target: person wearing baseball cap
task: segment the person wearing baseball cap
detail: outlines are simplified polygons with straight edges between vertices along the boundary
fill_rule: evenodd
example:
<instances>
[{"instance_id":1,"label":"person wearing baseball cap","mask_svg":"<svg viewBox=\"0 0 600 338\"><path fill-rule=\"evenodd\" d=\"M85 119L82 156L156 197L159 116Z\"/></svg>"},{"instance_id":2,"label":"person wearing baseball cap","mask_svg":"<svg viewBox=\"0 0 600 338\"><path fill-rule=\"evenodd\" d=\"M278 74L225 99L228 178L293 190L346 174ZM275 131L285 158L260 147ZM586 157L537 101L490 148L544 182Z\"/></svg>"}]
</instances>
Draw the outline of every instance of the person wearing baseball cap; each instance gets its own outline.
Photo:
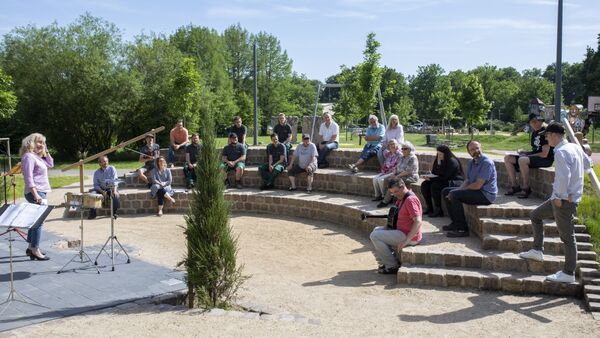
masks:
<instances>
[{"instance_id":1,"label":"person wearing baseball cap","mask_svg":"<svg viewBox=\"0 0 600 338\"><path fill-rule=\"evenodd\" d=\"M549 199L533 210L530 214L534 238L532 249L518 254L521 258L539 261L544 261L543 251L544 233L543 219L555 219L561 240L564 244L565 262L562 270L546 277L548 281L567 283L575 282L575 273L577 257L577 251L573 219L583 194L584 178L584 171L591 167L587 157L581 147L564 139L565 129L563 125L557 122L552 122L546 129L546 138L550 146L554 147L555 167L555 172L552 193Z\"/></svg>"},{"instance_id":2,"label":"person wearing baseball cap","mask_svg":"<svg viewBox=\"0 0 600 338\"><path fill-rule=\"evenodd\" d=\"M138 177L142 182L146 184L150 187L150 180L145 174L152 171L155 167L155 161L160 155L160 146L154 142L154 134L149 133L145 135L145 140L146 144L140 148L139 162L145 163L142 167L137 170Z\"/></svg>"},{"instance_id":3,"label":"person wearing baseball cap","mask_svg":"<svg viewBox=\"0 0 600 338\"><path fill-rule=\"evenodd\" d=\"M554 155L553 148L549 146L545 136L546 130L543 117L534 113L529 114L528 123L532 131L530 138L530 143L533 151L528 151L518 150L516 155L509 154L504 157L504 162L508 175L509 181L511 188L505 195L509 196L516 195L520 198L528 198L532 191L529 185L529 174L530 168L534 168L551 167L554 160ZM519 183L517 183L517 173L520 173L519 179Z\"/></svg>"}]
</instances>

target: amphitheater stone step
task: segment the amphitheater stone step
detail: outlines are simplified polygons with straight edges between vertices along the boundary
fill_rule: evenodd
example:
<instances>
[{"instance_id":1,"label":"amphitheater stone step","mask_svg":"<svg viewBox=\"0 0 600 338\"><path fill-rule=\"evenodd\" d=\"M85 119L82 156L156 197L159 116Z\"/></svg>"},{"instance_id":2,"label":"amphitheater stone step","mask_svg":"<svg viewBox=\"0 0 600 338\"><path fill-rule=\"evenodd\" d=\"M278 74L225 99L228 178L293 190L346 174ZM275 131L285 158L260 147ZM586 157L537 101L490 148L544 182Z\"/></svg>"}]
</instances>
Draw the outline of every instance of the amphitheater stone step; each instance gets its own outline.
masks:
<instances>
[{"instance_id":1,"label":"amphitheater stone step","mask_svg":"<svg viewBox=\"0 0 600 338\"><path fill-rule=\"evenodd\" d=\"M531 222L529 218L512 218L508 219L500 218L490 218L484 217L480 219L482 226L482 230L483 234L510 234L529 235L533 234ZM545 235L552 236L558 235L558 229L554 221L546 221L544 224L544 231ZM575 230L576 234L584 234L586 231L586 226L581 224L575 224Z\"/></svg>"},{"instance_id":2,"label":"amphitheater stone step","mask_svg":"<svg viewBox=\"0 0 600 338\"><path fill-rule=\"evenodd\" d=\"M400 284L423 286L450 287L454 287L471 288L485 290L497 290L515 293L530 293L535 294L539 293L566 296L580 296L582 291L582 284L578 282L572 283L557 283L546 281L544 275L525 273L511 272L511 273L464 268L444 268L424 266L405 266L403 265L398 272L397 279Z\"/></svg>"},{"instance_id":3,"label":"amphitheater stone step","mask_svg":"<svg viewBox=\"0 0 600 338\"><path fill-rule=\"evenodd\" d=\"M520 252L532 249L533 243L533 237L525 235L508 235L486 234L482 240L482 248L488 250L504 250L514 252ZM553 236L545 236L544 241L544 252L552 254L564 254L564 246L559 237ZM577 234L577 249L581 252L592 251L592 245L589 241L589 235L585 234ZM582 241L580 241L580 237L584 237Z\"/></svg>"},{"instance_id":4,"label":"amphitheater stone step","mask_svg":"<svg viewBox=\"0 0 600 338\"><path fill-rule=\"evenodd\" d=\"M564 258L560 256L545 255L543 262L522 259L517 254L508 252L486 251L479 252L475 251L471 252L464 252L464 250L455 252L442 251L438 249L433 249L426 246L422 248L408 248L403 251L401 256L402 264L407 263L413 266L421 265L443 267L473 268L494 271L510 271L540 273L553 273L562 269L564 265ZM593 261L579 260L577 264L578 269L589 268L598 268L598 263Z\"/></svg>"},{"instance_id":5,"label":"amphitheater stone step","mask_svg":"<svg viewBox=\"0 0 600 338\"><path fill-rule=\"evenodd\" d=\"M376 172L364 172L356 174L352 174L348 170L340 169L318 169L314 176L313 187L315 191L366 196L373 196L374 192L373 190L372 179L376 174ZM256 188L263 184L257 167L246 167L242 181L243 187ZM147 186L139 181L136 173L128 173L124 175L125 184L125 188L143 188ZM182 168L172 168L173 186L178 187L185 187L186 183ZM274 184L275 189L287 190L290 184L287 172L283 172L277 178ZM306 175L299 175L296 182L299 189L306 189ZM233 179L232 175L229 179Z\"/></svg>"}]
</instances>

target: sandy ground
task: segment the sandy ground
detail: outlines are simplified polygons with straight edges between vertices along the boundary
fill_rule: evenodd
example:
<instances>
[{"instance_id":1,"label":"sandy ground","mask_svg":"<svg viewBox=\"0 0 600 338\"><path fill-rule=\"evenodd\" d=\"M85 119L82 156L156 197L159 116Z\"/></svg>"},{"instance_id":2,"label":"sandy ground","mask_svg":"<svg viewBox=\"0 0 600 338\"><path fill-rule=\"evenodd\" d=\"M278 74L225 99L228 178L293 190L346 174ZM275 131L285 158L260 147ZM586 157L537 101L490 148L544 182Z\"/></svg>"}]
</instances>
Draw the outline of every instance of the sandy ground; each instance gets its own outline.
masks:
<instances>
[{"instance_id":1,"label":"sandy ground","mask_svg":"<svg viewBox=\"0 0 600 338\"><path fill-rule=\"evenodd\" d=\"M364 234L322 222L289 218L278 219L268 215L236 214L231 217L232 228L239 237L239 260L249 278L240 291L240 304L253 304L275 314L291 314L308 318L310 322L293 322L200 315L181 310L166 310L158 306L133 307L129 309L110 309L44 323L8 332L9 336L155 336L163 337L184 336L250 336L254 337L293 336L395 337L400 336L557 336L565 337L600 336L600 325L584 309L581 300L543 296L517 296L491 292L404 287L396 285L394 276L378 276L374 270L376 265L368 239ZM185 243L180 225L184 224L183 215L166 215L161 218L153 216L123 217L119 219L117 235L126 246L132 248L130 253L140 259L172 268L183 258ZM64 220L60 209L53 212L45 229L66 238L78 238L78 220ZM102 244L107 237L107 218L86 222L86 243L90 245ZM52 194L63 196L61 191Z\"/></svg>"}]
</instances>

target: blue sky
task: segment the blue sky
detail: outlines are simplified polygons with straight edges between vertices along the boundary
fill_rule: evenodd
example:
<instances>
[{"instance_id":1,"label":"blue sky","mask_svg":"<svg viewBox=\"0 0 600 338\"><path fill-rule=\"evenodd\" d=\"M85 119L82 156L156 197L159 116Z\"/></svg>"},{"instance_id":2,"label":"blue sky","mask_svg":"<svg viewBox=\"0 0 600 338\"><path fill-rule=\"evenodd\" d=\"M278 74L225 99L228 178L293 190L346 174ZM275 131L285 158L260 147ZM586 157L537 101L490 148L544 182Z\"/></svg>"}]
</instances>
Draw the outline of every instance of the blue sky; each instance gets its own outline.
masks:
<instances>
[{"instance_id":1,"label":"blue sky","mask_svg":"<svg viewBox=\"0 0 600 338\"><path fill-rule=\"evenodd\" d=\"M408 75L414 74L419 66L435 63L439 64L447 71L459 69L468 70L487 63L501 67L513 66L520 71L535 67L544 68L556 60L557 0L288 0L184 0L180 1L134 0L129 1L107 0L0 0L0 34L6 34L15 27L28 25L45 26L55 21L66 26L86 11L118 25L127 41L143 32L171 34L180 26L191 24L213 28L220 32L232 24L239 23L250 32L265 31L277 37L294 62L293 70L310 78L322 80L338 72L341 64L351 66L361 62L366 35L373 31L380 42L381 63ZM582 62L587 45L597 49L597 37L600 32L600 0L568 0L564 4L563 62Z\"/></svg>"}]
</instances>

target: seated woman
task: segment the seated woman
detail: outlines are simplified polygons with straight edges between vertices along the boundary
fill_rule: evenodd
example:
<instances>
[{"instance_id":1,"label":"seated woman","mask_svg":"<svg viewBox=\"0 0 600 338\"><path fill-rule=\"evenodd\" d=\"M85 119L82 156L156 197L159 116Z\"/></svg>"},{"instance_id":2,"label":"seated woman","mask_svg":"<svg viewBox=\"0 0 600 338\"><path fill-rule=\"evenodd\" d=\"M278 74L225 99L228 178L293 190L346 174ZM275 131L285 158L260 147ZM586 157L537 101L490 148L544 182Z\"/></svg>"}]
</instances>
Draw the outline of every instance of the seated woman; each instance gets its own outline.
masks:
<instances>
[{"instance_id":1,"label":"seated woman","mask_svg":"<svg viewBox=\"0 0 600 338\"><path fill-rule=\"evenodd\" d=\"M158 207L157 216L162 216L163 212L164 200L168 200L173 205L176 201L172 196L174 192L171 187L172 181L172 177L171 172L167 165L166 161L164 157L160 156L157 160L156 164L156 168L153 170L152 177L151 196L157 198Z\"/></svg>"},{"instance_id":2,"label":"seated woman","mask_svg":"<svg viewBox=\"0 0 600 338\"><path fill-rule=\"evenodd\" d=\"M421 186L421 191L427 207L423 214L427 214L431 217L443 217L443 212L441 206L441 192L444 187L458 187L464 182L464 174L460 162L446 145L440 145L436 148L437 154L432 165L431 171L432 175L423 175L424 180Z\"/></svg>"},{"instance_id":3,"label":"seated woman","mask_svg":"<svg viewBox=\"0 0 600 338\"><path fill-rule=\"evenodd\" d=\"M389 181L394 178L403 180L408 188L411 183L417 182L419 177L418 172L418 159L415 153L415 148L410 142L406 141L401 144L401 156L396 167L393 172L393 175L384 180L384 184L387 188ZM384 198L377 206L378 208L382 208L388 205L392 201L392 196L388 190L385 194Z\"/></svg>"},{"instance_id":4,"label":"seated woman","mask_svg":"<svg viewBox=\"0 0 600 338\"><path fill-rule=\"evenodd\" d=\"M403 126L399 122L399 117L394 114L390 116L383 140L383 145L387 145L390 140L396 140L398 144L404 143L404 139ZM377 155L380 166L383 166L384 160L384 156L385 147L381 147Z\"/></svg>"},{"instance_id":5,"label":"seated woman","mask_svg":"<svg viewBox=\"0 0 600 338\"><path fill-rule=\"evenodd\" d=\"M383 152L384 160L383 164L381 167L381 172L373 178L373 184L375 195L374 201L379 201L383 200L383 196L385 191L385 187L384 185L385 179L393 175L393 172L397 165L401 155L398 142L394 138L387 143L387 149Z\"/></svg>"}]
</instances>

